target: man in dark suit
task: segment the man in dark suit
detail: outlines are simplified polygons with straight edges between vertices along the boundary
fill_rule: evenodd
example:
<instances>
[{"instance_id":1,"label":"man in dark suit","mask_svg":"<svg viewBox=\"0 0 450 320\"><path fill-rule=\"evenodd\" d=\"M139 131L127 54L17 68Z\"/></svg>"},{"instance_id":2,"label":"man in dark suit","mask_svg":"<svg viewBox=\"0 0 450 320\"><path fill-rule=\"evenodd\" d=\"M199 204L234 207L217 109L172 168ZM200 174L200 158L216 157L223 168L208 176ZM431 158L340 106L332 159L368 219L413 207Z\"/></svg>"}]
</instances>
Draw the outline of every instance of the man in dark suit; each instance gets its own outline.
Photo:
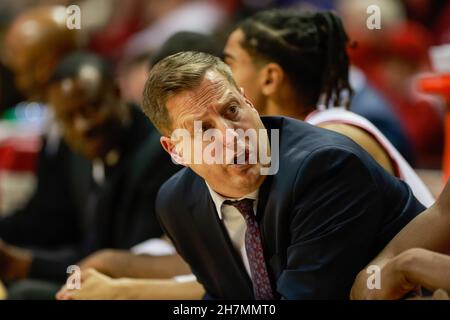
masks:
<instances>
[{"instance_id":1,"label":"man in dark suit","mask_svg":"<svg viewBox=\"0 0 450 320\"><path fill-rule=\"evenodd\" d=\"M388 174L360 147L344 136L285 117L269 117L261 119L252 104L236 85L228 67L217 58L201 53L187 52L170 56L153 67L145 88L143 109L162 135L161 144L174 160L186 166L162 186L158 194L156 210L163 228L210 297L225 299L347 299L356 275L389 241L399 231L424 208L413 196L408 186ZM270 163L265 161L260 149L256 162L252 157L270 136ZM258 142L254 139L240 135L238 128L247 133L256 133ZM212 162L210 156L221 161Z\"/></svg>"},{"instance_id":2,"label":"man in dark suit","mask_svg":"<svg viewBox=\"0 0 450 320\"><path fill-rule=\"evenodd\" d=\"M52 194L41 194L39 186L33 201L23 210L0 221L0 237L9 244L0 243L0 277L9 280L19 280L27 278L60 281L55 288L55 293L67 275L67 267L97 250L105 248L127 249L147 239L161 236L162 232L154 212L156 193L161 184L178 169L159 146L159 135L140 110L121 101L112 76L112 71L105 61L95 55L86 53L75 53L65 58L57 67L52 80L49 96L57 120L63 131L65 146L69 151L57 166L66 168L60 173L58 187L65 192L54 191L58 199L52 199ZM59 210L55 211L53 203L57 201Z\"/></svg>"}]
</instances>

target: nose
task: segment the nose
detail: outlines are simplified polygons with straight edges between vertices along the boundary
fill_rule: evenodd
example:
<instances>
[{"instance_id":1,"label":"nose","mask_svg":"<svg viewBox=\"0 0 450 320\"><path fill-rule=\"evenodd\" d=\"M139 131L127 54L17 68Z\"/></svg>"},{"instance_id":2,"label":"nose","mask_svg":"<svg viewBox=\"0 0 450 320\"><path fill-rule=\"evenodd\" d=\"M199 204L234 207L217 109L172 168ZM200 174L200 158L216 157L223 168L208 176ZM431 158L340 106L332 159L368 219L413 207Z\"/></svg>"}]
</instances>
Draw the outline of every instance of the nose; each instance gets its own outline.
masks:
<instances>
[{"instance_id":1,"label":"nose","mask_svg":"<svg viewBox=\"0 0 450 320\"><path fill-rule=\"evenodd\" d=\"M222 139L223 146L228 149L233 149L235 138L236 140L238 136L236 132L233 124L225 119L221 118L216 125L216 129L220 130Z\"/></svg>"},{"instance_id":2,"label":"nose","mask_svg":"<svg viewBox=\"0 0 450 320\"><path fill-rule=\"evenodd\" d=\"M89 121L85 118L79 115L75 117L74 122L74 129L77 131L82 133L87 131L89 129L90 125Z\"/></svg>"}]
</instances>

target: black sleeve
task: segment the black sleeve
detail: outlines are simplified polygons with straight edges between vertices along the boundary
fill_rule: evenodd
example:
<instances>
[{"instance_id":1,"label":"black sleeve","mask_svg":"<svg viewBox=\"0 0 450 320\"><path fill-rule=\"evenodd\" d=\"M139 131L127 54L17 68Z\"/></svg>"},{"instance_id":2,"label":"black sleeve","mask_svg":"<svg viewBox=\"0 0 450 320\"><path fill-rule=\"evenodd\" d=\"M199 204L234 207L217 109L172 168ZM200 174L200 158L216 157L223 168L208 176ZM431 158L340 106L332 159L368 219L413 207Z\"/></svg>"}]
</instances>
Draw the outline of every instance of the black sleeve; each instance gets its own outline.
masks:
<instances>
[{"instance_id":1,"label":"black sleeve","mask_svg":"<svg viewBox=\"0 0 450 320\"><path fill-rule=\"evenodd\" d=\"M414 197L407 186L388 174L364 154L342 148L330 147L312 153L305 161L297 174L296 186L293 192L294 209L290 226L291 242L287 249L287 266L277 281L277 289L284 299L347 299L352 284L356 275L400 229L424 208Z\"/></svg>"},{"instance_id":2,"label":"black sleeve","mask_svg":"<svg viewBox=\"0 0 450 320\"><path fill-rule=\"evenodd\" d=\"M76 241L79 235L78 225L70 194L70 190L68 180L68 163L69 151L67 145L61 144L58 150L55 154L47 154L45 150L45 144L38 156L37 173L37 188L30 200L23 209L19 210L8 216L0 219L0 238L11 244L23 246L50 246L56 243L61 244Z\"/></svg>"},{"instance_id":3,"label":"black sleeve","mask_svg":"<svg viewBox=\"0 0 450 320\"><path fill-rule=\"evenodd\" d=\"M126 199L125 206L120 210L119 225L121 229L119 238L121 239L117 245L120 248L127 249L143 241L153 238L159 238L163 233L155 212L155 204L158 191L161 185L175 173L180 167L173 164L167 154L161 147L159 143L159 135L148 140L138 156L133 161L133 172L128 174L129 183L124 185L123 192L127 194L117 195Z\"/></svg>"},{"instance_id":4,"label":"black sleeve","mask_svg":"<svg viewBox=\"0 0 450 320\"><path fill-rule=\"evenodd\" d=\"M143 241L153 238L158 238L162 235L162 231L158 221L157 220L155 212L155 200L158 187L161 184L160 177L154 174L142 180L139 186L135 191L132 216L133 218L125 235L123 237L127 239L124 244L123 248L129 248Z\"/></svg>"},{"instance_id":5,"label":"black sleeve","mask_svg":"<svg viewBox=\"0 0 450 320\"><path fill-rule=\"evenodd\" d=\"M76 247L68 247L55 250L33 250L33 259L28 278L39 279L63 283L66 279L68 274L67 269L70 265L74 265L83 258L80 250Z\"/></svg>"}]
</instances>

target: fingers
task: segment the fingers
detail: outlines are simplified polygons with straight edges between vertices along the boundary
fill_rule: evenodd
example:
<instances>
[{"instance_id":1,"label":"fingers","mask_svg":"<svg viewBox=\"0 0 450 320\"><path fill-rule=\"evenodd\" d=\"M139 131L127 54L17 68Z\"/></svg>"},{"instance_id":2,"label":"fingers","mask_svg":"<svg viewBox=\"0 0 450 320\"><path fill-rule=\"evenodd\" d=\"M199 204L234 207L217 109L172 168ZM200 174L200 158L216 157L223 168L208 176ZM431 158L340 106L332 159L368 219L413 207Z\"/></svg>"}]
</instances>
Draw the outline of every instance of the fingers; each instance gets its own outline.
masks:
<instances>
[{"instance_id":1,"label":"fingers","mask_svg":"<svg viewBox=\"0 0 450 320\"><path fill-rule=\"evenodd\" d=\"M80 280L81 278L81 284L82 284L86 281L91 277L96 276L94 275L99 274L96 270L92 268L87 268L89 269L83 270L81 271L81 275Z\"/></svg>"},{"instance_id":2,"label":"fingers","mask_svg":"<svg viewBox=\"0 0 450 320\"><path fill-rule=\"evenodd\" d=\"M71 290L70 290L64 285L57 293L55 296L56 299L59 300L72 300L72 297Z\"/></svg>"},{"instance_id":3,"label":"fingers","mask_svg":"<svg viewBox=\"0 0 450 320\"><path fill-rule=\"evenodd\" d=\"M433 294L433 299L438 300L450 300L449 294L444 290L442 289L437 289Z\"/></svg>"},{"instance_id":4,"label":"fingers","mask_svg":"<svg viewBox=\"0 0 450 320\"><path fill-rule=\"evenodd\" d=\"M83 270L80 277L81 281L81 287L71 289L66 285L61 288L59 292L55 296L57 300L70 300L99 299L108 298L108 292L104 288L109 282L110 278L94 269L89 269L87 270Z\"/></svg>"},{"instance_id":5,"label":"fingers","mask_svg":"<svg viewBox=\"0 0 450 320\"><path fill-rule=\"evenodd\" d=\"M65 284L57 293L55 296L57 300L72 300L76 298L76 293L81 290L79 289L69 289ZM83 285L87 283L92 276L94 276L97 272L93 269L86 269L88 270L83 270L81 271L80 280L81 285Z\"/></svg>"}]
</instances>

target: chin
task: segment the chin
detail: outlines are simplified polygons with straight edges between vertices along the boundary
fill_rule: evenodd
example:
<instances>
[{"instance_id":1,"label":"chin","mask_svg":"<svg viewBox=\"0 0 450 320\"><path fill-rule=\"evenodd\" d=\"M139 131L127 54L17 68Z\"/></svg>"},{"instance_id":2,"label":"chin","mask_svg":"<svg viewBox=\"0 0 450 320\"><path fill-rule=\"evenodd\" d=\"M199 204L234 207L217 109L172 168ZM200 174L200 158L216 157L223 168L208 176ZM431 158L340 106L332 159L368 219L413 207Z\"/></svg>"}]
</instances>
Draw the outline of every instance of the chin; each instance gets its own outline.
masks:
<instances>
[{"instance_id":1,"label":"chin","mask_svg":"<svg viewBox=\"0 0 450 320\"><path fill-rule=\"evenodd\" d=\"M94 160L103 157L104 153L101 148L100 148L96 146L86 146L80 150L83 155L87 158L91 160Z\"/></svg>"},{"instance_id":2,"label":"chin","mask_svg":"<svg viewBox=\"0 0 450 320\"><path fill-rule=\"evenodd\" d=\"M258 186L258 184L261 179L260 169L259 165L246 165L242 166L233 166L229 168L229 181L231 181L233 185L235 185L237 189L253 189Z\"/></svg>"},{"instance_id":3,"label":"chin","mask_svg":"<svg viewBox=\"0 0 450 320\"><path fill-rule=\"evenodd\" d=\"M244 178L259 177L260 175L260 166L257 164L244 164L242 165L230 165L228 166L228 170L231 175L240 176Z\"/></svg>"}]
</instances>

